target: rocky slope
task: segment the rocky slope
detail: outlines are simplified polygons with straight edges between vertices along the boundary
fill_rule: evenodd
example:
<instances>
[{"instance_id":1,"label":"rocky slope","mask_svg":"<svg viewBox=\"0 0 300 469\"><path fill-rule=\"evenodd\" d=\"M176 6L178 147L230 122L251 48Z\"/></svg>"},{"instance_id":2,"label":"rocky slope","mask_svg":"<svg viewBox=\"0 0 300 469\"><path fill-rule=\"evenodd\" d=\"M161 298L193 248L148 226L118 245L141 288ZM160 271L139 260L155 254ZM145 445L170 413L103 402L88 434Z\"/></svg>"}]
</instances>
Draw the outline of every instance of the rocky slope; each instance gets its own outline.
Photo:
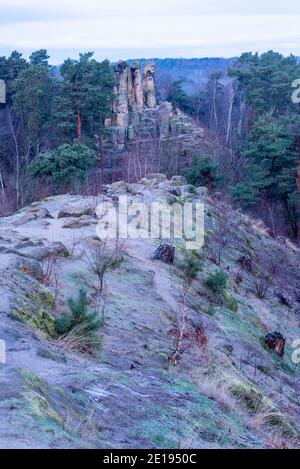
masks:
<instances>
[{"instance_id":1,"label":"rocky slope","mask_svg":"<svg viewBox=\"0 0 300 469\"><path fill-rule=\"evenodd\" d=\"M0 364L0 448L73 448L77 447L108 448L236 448L299 447L299 369L292 359L293 341L300 337L299 312L299 249L284 240L272 240L261 225L229 207L217 197L208 197L205 189L188 186L180 177L168 182L163 176L154 175L136 184L116 183L106 188L106 194L96 198L68 195L53 197L35 203L10 217L0 220L0 338L6 342L6 363ZM182 242L177 240L174 266L151 259L158 242L147 239L128 239L123 247L122 259L106 273L101 301L105 308L105 323L100 332L102 343L100 351L77 352L72 341L53 335L53 319L66 311L68 297L76 298L81 287L87 291L91 308L100 307L96 276L87 257L91 243L95 242L96 224L95 209L102 197L115 203L122 192L134 201L167 200L169 205L195 200L205 202L205 247L188 255L190 269L194 268L191 283L182 294L187 281L186 256ZM286 339L285 352L282 358L264 343L266 333L279 331ZM218 293L207 280L222 268L228 276L225 289Z\"/></svg>"}]
</instances>

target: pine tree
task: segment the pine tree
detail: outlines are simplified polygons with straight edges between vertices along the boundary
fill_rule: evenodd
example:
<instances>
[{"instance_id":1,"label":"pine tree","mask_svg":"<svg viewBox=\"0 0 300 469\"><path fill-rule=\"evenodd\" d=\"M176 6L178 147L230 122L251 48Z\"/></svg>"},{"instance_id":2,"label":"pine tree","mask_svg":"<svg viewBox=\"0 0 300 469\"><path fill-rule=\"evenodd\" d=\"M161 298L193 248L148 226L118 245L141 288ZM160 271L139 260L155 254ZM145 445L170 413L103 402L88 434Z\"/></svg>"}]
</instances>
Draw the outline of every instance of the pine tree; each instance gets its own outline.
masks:
<instances>
[{"instance_id":1,"label":"pine tree","mask_svg":"<svg viewBox=\"0 0 300 469\"><path fill-rule=\"evenodd\" d=\"M295 149L295 129L291 121L283 118L275 120L270 113L257 119L249 135L249 140L243 153L243 155L247 162L247 177L244 181L236 185L233 189L233 195L235 199L241 201L245 207L257 204L261 200L268 202L280 201L283 205L294 237L297 238L298 234L297 221L297 201L299 201L299 195L296 182L297 168L299 161L299 157Z\"/></svg>"}]
</instances>

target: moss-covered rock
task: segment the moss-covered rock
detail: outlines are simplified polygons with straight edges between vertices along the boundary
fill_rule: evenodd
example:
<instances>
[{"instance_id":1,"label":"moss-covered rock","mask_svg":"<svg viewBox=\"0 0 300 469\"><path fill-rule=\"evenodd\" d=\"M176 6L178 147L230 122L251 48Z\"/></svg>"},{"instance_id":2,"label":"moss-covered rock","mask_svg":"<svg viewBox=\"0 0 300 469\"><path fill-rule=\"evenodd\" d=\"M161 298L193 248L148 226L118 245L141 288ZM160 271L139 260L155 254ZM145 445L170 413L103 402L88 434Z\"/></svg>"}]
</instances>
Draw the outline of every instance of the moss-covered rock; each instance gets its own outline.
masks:
<instances>
[{"instance_id":1,"label":"moss-covered rock","mask_svg":"<svg viewBox=\"0 0 300 469\"><path fill-rule=\"evenodd\" d=\"M48 336L56 339L57 335L55 324L55 319L52 313L52 310L54 306L54 300L50 292L44 290L36 292L31 292L27 297L22 299L14 311L15 316L21 321L40 331L44 336Z\"/></svg>"}]
</instances>

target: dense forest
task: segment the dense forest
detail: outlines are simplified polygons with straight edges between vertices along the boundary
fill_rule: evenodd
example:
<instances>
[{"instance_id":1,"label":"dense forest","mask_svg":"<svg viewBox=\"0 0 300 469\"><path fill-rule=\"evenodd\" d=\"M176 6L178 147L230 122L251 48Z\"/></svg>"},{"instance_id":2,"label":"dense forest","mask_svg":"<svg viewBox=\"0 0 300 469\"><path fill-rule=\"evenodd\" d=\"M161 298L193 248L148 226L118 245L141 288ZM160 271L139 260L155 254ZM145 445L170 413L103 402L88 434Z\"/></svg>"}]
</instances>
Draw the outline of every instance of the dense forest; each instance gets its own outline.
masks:
<instances>
[{"instance_id":1,"label":"dense forest","mask_svg":"<svg viewBox=\"0 0 300 469\"><path fill-rule=\"evenodd\" d=\"M300 137L299 133L300 117L300 107L292 101L292 82L300 77L300 68L296 56L285 57L272 51L263 54L243 53L240 58L230 61L229 68L211 73L207 80L191 90L186 84L184 76L174 81L172 74L165 73L158 81L158 98L167 100L194 119L196 124L206 130L207 148L204 154L202 149L194 154L186 175L193 184L209 186L210 191L219 191L243 208L262 218L268 225L273 236L283 235L299 241L299 192L297 188L297 169L299 165ZM8 57L0 57L0 78L6 82L7 97L6 104L0 104L0 215L6 215L35 199L53 192L88 192L90 177L97 167L98 174L102 174L105 149L103 145L108 131L104 123L111 115L114 96L114 67L108 61L98 62L90 52L81 54L78 60L66 59L58 70L50 65L47 50L40 50L32 53L28 62L16 50Z\"/></svg>"}]
</instances>

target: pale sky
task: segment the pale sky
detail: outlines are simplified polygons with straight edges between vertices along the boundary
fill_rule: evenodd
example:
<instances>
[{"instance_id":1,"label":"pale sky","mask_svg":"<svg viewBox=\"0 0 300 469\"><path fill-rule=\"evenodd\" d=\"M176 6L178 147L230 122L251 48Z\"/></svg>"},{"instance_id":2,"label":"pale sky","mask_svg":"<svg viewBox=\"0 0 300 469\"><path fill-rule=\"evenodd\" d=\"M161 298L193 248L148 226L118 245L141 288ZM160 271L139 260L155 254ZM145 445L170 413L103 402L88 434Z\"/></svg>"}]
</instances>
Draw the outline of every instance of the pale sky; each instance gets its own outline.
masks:
<instances>
[{"instance_id":1,"label":"pale sky","mask_svg":"<svg viewBox=\"0 0 300 469\"><path fill-rule=\"evenodd\" d=\"M114 61L119 59L148 57L229 57L236 56L245 51L256 51L260 52L273 49L286 55L290 53L300 56L300 17L299 0L286 0L279 4L278 0L225 0L53 0L44 2L40 0L0 0L0 55L6 55L16 48L27 57L31 51L43 48L48 49L53 64L59 63L66 57L77 57L78 52L93 50L98 59L108 58Z\"/></svg>"}]
</instances>

